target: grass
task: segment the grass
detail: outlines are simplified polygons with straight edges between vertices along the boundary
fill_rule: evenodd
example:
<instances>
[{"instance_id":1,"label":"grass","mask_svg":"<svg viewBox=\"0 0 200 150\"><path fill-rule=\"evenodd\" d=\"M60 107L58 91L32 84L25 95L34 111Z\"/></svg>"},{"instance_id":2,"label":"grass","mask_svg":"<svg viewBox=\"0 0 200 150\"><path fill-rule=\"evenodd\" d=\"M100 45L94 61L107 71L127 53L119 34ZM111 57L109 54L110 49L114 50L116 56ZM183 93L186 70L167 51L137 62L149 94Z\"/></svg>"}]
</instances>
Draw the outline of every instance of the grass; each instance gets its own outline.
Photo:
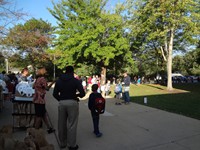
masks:
<instances>
[{"instance_id":1,"label":"grass","mask_svg":"<svg viewBox=\"0 0 200 150\"><path fill-rule=\"evenodd\" d=\"M147 84L136 86L138 85L131 85L130 92L131 101L137 103L151 107L157 108L163 110L179 114L200 120L200 83L190 83L186 84L173 84L174 90L170 92L166 90L166 86L159 85L155 84ZM144 97L147 97L148 101L147 104L144 104Z\"/></svg>"}]
</instances>

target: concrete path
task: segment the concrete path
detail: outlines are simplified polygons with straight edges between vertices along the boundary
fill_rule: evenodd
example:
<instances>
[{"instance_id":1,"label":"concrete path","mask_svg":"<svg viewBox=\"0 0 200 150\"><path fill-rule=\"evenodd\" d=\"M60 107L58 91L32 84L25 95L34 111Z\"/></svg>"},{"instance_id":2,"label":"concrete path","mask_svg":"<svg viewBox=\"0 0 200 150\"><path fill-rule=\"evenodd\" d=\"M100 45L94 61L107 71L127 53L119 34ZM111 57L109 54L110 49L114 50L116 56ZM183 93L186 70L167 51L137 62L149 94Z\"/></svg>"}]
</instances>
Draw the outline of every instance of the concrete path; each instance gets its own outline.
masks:
<instances>
[{"instance_id":1,"label":"concrete path","mask_svg":"<svg viewBox=\"0 0 200 150\"><path fill-rule=\"evenodd\" d=\"M103 134L103 136L99 138L96 138L93 133L92 122L91 116L87 106L87 100L80 100L80 111L78 129L78 134L77 138L79 147L80 150L200 150L200 120L198 120L167 112L152 108L132 103L128 105L115 105L115 100L112 98L107 98L106 109L105 114L101 115L100 120L100 129ZM57 130L57 120L58 116L57 109L58 102L52 97L52 91L47 93L47 109L52 123ZM54 144L56 150L60 150L58 145L54 134L47 135L47 138L50 143ZM25 131L18 131L14 133L15 137L19 139L25 135ZM2 116L6 111L2 111L4 112L0 112L0 125L2 125L2 120L5 124L6 119L9 124L9 120Z\"/></svg>"}]
</instances>

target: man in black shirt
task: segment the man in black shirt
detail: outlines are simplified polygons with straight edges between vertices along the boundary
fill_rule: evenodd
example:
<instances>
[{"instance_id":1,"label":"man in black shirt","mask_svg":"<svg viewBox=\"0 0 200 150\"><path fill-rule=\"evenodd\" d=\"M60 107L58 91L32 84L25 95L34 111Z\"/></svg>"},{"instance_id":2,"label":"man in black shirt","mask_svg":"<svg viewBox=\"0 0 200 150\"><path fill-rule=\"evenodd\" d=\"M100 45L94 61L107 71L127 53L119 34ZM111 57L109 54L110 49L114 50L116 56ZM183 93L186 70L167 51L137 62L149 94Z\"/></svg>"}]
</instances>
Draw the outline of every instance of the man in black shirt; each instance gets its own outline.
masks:
<instances>
[{"instance_id":1,"label":"man in black shirt","mask_svg":"<svg viewBox=\"0 0 200 150\"><path fill-rule=\"evenodd\" d=\"M61 75L61 76L56 82L53 93L54 98L55 98L59 101L58 112L58 134L61 148L65 148L67 145L69 148L69 150L77 150L78 146L76 142L77 128L78 119L79 111L78 97L82 98L82 97L86 96L82 85L80 81L74 77L74 69L72 66L68 66L67 65L65 74Z\"/></svg>"}]
</instances>

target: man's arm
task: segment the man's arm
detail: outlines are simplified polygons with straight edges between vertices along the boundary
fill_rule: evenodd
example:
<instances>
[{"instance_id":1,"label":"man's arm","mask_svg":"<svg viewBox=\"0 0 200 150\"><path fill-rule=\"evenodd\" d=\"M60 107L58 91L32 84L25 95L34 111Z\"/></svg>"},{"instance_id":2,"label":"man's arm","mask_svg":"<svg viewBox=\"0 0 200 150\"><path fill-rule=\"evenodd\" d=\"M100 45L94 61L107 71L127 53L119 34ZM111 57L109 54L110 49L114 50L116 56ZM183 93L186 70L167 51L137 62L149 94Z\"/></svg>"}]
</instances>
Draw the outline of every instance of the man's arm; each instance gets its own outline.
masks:
<instances>
[{"instance_id":1,"label":"man's arm","mask_svg":"<svg viewBox=\"0 0 200 150\"><path fill-rule=\"evenodd\" d=\"M81 83L79 81L77 82L78 86L77 88L79 92L76 96L81 98L85 96L85 92Z\"/></svg>"}]
</instances>

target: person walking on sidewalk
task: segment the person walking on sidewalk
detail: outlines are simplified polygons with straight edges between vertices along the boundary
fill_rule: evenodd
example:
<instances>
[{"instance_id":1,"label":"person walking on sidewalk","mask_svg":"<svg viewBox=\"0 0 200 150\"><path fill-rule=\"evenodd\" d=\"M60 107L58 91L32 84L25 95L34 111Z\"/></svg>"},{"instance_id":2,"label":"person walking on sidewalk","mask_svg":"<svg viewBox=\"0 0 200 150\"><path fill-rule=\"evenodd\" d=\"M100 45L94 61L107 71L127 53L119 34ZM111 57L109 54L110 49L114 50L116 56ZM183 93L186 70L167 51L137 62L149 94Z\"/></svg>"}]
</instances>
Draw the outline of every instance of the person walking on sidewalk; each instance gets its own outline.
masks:
<instances>
[{"instance_id":1,"label":"person walking on sidewalk","mask_svg":"<svg viewBox=\"0 0 200 150\"><path fill-rule=\"evenodd\" d=\"M115 97L116 95L115 99L116 97L116 103L114 104L119 105L121 105L122 89L122 87L120 79L117 79L117 80L114 92L115 92Z\"/></svg>"},{"instance_id":2,"label":"person walking on sidewalk","mask_svg":"<svg viewBox=\"0 0 200 150\"><path fill-rule=\"evenodd\" d=\"M102 97L101 93L99 93L97 92L98 88L98 85L97 84L93 84L92 87L92 92L89 96L88 107L90 109L93 123L94 130L93 132L96 136L97 137L101 137L102 135L102 134L99 130L99 124L100 114L96 112L95 111L95 99L98 98L102 98Z\"/></svg>"},{"instance_id":3,"label":"person walking on sidewalk","mask_svg":"<svg viewBox=\"0 0 200 150\"><path fill-rule=\"evenodd\" d=\"M123 94L124 102L125 104L129 104L130 100L129 92L130 88L130 81L131 83L130 76L126 73L128 72L124 72L123 76L124 75L123 83L124 81L123 87L124 91Z\"/></svg>"},{"instance_id":4,"label":"person walking on sidewalk","mask_svg":"<svg viewBox=\"0 0 200 150\"><path fill-rule=\"evenodd\" d=\"M43 67L42 67L38 69L36 77L36 80L34 84L35 93L33 98L33 102L35 107L35 116L36 114L35 121L35 128L38 129L39 129L42 123L42 118L45 123L48 129L47 131L49 134L55 131L55 129L54 129L50 126L47 118L47 114L45 106L46 101L45 97L46 93L46 90L50 90L48 89L55 83L53 82L49 85L47 85L47 80L45 79L46 69Z\"/></svg>"},{"instance_id":5,"label":"person walking on sidewalk","mask_svg":"<svg viewBox=\"0 0 200 150\"><path fill-rule=\"evenodd\" d=\"M78 146L76 142L77 130L78 119L79 111L79 105L78 101L79 101L78 97L82 98L83 97L85 96L85 92L82 85L80 81L74 77L74 68L71 66L67 66L65 72L56 82L53 93L54 98L58 100L59 101L58 112L58 135L60 142L60 148L64 148L68 146L69 150L77 150Z\"/></svg>"}]
</instances>

